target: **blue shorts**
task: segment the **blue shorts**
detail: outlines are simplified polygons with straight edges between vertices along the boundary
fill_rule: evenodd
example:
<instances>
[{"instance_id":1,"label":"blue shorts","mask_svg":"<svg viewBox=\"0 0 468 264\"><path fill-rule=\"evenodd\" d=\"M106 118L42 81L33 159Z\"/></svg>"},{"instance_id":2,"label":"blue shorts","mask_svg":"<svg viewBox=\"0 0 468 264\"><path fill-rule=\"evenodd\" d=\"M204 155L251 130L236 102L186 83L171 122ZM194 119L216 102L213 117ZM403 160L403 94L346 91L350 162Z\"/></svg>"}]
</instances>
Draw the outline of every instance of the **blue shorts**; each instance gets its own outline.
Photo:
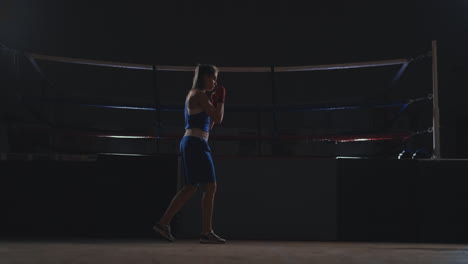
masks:
<instances>
[{"instance_id":1,"label":"blue shorts","mask_svg":"<svg viewBox=\"0 0 468 264\"><path fill-rule=\"evenodd\" d=\"M215 170L210 148L207 141L201 138L193 136L184 136L181 141L180 146L180 150L182 158L182 166L185 184L197 185L201 183L211 183L216 182Z\"/></svg>"}]
</instances>

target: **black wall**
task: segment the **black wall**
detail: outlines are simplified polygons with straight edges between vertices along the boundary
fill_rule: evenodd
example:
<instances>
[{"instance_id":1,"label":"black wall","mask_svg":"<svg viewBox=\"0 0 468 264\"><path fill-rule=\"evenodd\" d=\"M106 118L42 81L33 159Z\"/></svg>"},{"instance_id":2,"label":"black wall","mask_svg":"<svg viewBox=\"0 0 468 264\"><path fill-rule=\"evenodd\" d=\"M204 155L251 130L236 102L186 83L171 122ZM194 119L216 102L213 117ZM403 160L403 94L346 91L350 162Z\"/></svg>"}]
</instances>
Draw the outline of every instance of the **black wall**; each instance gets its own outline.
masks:
<instances>
[{"instance_id":1,"label":"black wall","mask_svg":"<svg viewBox=\"0 0 468 264\"><path fill-rule=\"evenodd\" d=\"M443 243L464 243L468 242L467 213L466 177L463 173L468 166L465 160L344 159L249 158L215 158L218 181L218 190L214 213L214 228L219 234L231 239L404 242ZM19 161L9 160L0 162L0 203L2 210L0 221L0 238L35 237L70 237L157 238L151 227L161 217L176 191L179 170L177 156L144 157L100 156L96 162ZM172 221L175 236L179 238L197 238L201 229L200 191Z\"/></svg>"},{"instance_id":2,"label":"black wall","mask_svg":"<svg viewBox=\"0 0 468 264\"><path fill-rule=\"evenodd\" d=\"M466 169L466 160L361 160L339 160L337 169L338 179L337 190L338 198L338 239L342 241L396 241L438 243L466 243L468 230L464 224L467 218L465 206L467 197L463 188L466 184L466 178L463 173Z\"/></svg>"},{"instance_id":3,"label":"black wall","mask_svg":"<svg viewBox=\"0 0 468 264\"><path fill-rule=\"evenodd\" d=\"M154 235L152 227L165 210L177 188L177 159L173 157L140 157L136 159L129 157L100 156L96 162L48 161L0 161L1 174L0 197L2 212L0 233L2 237L149 237Z\"/></svg>"}]
</instances>

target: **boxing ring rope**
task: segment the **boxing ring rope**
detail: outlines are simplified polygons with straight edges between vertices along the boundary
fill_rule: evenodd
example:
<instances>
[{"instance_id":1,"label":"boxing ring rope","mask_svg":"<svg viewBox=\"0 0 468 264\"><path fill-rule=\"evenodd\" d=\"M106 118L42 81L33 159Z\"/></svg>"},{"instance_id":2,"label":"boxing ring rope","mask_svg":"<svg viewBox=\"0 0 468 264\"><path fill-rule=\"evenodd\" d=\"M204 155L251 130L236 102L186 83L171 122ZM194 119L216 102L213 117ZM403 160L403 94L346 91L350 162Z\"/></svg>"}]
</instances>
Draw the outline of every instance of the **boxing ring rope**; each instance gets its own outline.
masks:
<instances>
[{"instance_id":1,"label":"boxing ring rope","mask_svg":"<svg viewBox=\"0 0 468 264\"><path fill-rule=\"evenodd\" d=\"M266 112L270 112L275 109L280 110L283 112L308 111L319 111L342 110L348 110L370 108L384 108L400 106L404 107L414 103L426 100L432 100L433 94L429 94L423 97L398 101L386 104L381 102L372 104L346 105L338 105L330 106L330 104L318 104L296 105L283 105L279 106L267 105L256 105L234 106L225 106L225 109L237 112L250 112L255 111ZM45 102L60 104L73 104L90 107L101 108L148 111L156 111L159 109L163 111L175 111L179 112L183 111L183 106L177 105L160 105L160 108L149 106L145 107L139 106L134 106L91 104L82 103L82 102L69 101L54 97L43 97L25 96L26 101L34 102L41 98Z\"/></svg>"},{"instance_id":2,"label":"boxing ring rope","mask_svg":"<svg viewBox=\"0 0 468 264\"><path fill-rule=\"evenodd\" d=\"M395 59L393 60L372 61L352 63L332 64L319 65L299 66L273 67L261 67L217 67L222 72L228 72L245 73L249 72L256 73L262 72L266 73L274 71L275 72L290 72L307 71L326 70L349 69L372 67L387 66L407 64L412 61L409 59ZM178 71L193 72L195 68L194 66L170 66L126 63L118 62L94 60L82 59L44 55L33 53L29 53L30 56L35 59L66 63L90 65L91 66L98 66L116 68L120 68L142 70L148 70L152 71L156 69L158 71Z\"/></svg>"},{"instance_id":3,"label":"boxing ring rope","mask_svg":"<svg viewBox=\"0 0 468 264\"><path fill-rule=\"evenodd\" d=\"M212 135L209 137L213 140L230 141L237 141L241 140L246 141L268 141L272 142L278 140L289 142L309 143L312 142L330 142L341 143L346 142L369 141L394 140L397 139L404 141L415 135L432 132L431 128L424 130L408 132L397 132L390 134L385 134L377 136L373 134L345 135L282 135L278 136L242 135L231 136L229 135ZM142 133L129 133L127 132L123 133L114 132L111 134L103 132L89 132L89 130L84 131L76 130L59 129L57 130L44 129L40 132L45 132L79 136L84 136L102 138L140 139L157 140L157 139L172 140L179 140L180 136L171 134L158 136L149 135Z\"/></svg>"},{"instance_id":4,"label":"boxing ring rope","mask_svg":"<svg viewBox=\"0 0 468 264\"><path fill-rule=\"evenodd\" d=\"M351 106L317 107L313 105L291 106L278 106L275 100L275 91L274 74L282 72L291 72L348 69L398 65L403 65L394 80L398 79L406 68L412 61L427 57L427 54L410 59L402 59L333 64L298 66L274 67L218 67L220 72L255 73L261 72L272 74L272 85L273 105L269 106L237 107L226 107L226 110L239 111L273 112L274 119L277 111L323 111L364 108L362 106ZM24 54L32 58L32 62L37 63L33 60L43 60L57 62L127 69L145 70L153 72L153 80L155 88L155 103L156 107L139 107L125 106L88 104L78 103L78 104L93 107L133 110L156 111L157 113L158 128L160 128L160 111L181 111L182 107L178 106L162 105L159 101L159 90L156 84L158 71L171 71L194 72L195 66L176 66L140 64L72 58L45 55L25 52ZM433 94L429 94L428 96L391 104L369 105L364 107L386 107L401 106L401 112L410 104L428 99L433 101L433 127L427 130L408 133L400 133L394 134L405 140L413 135L429 132L433 133L434 158L440 158L439 123L437 73L436 42L433 40L432 51L429 53L432 58L433 70ZM259 132L256 136L238 136L234 137L230 136L212 135L211 138L221 140L265 140L308 141L327 141L344 142L365 140L367 137L339 136L279 136L277 132L277 125L274 123L274 136L260 136ZM176 136L164 135L159 134L160 129L157 129L156 137L152 135L132 134L126 133L126 135L117 133L111 135L104 133L88 133L89 136L123 138L138 138L157 139L157 149L159 154L159 139L173 139L177 138ZM41 101L58 102L55 98L51 98L43 97ZM392 138L384 135L379 137L375 137L375 140L385 140ZM368 136L367 140L374 140ZM28 98L26 99L32 100L35 98Z\"/></svg>"}]
</instances>

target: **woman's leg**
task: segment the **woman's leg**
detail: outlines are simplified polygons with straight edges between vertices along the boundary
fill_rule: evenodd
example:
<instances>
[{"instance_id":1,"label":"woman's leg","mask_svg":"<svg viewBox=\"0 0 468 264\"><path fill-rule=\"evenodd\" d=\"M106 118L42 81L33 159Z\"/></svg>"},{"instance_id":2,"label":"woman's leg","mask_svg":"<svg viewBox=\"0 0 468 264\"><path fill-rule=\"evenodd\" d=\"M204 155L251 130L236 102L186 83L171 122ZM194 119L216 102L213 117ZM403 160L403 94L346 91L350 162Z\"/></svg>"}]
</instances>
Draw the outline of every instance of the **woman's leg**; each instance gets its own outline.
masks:
<instances>
[{"instance_id":1,"label":"woman's leg","mask_svg":"<svg viewBox=\"0 0 468 264\"><path fill-rule=\"evenodd\" d=\"M202 207L202 233L204 234L208 233L212 231L212 221L213 211L214 199L216 191L216 187L217 187L215 182L211 183L208 183L203 186L203 190Z\"/></svg>"},{"instance_id":2,"label":"woman's leg","mask_svg":"<svg viewBox=\"0 0 468 264\"><path fill-rule=\"evenodd\" d=\"M194 185L185 185L174 197L171 202L165 213L162 217L159 223L163 225L169 225L169 224L174 216L193 195L197 191L197 187Z\"/></svg>"}]
</instances>

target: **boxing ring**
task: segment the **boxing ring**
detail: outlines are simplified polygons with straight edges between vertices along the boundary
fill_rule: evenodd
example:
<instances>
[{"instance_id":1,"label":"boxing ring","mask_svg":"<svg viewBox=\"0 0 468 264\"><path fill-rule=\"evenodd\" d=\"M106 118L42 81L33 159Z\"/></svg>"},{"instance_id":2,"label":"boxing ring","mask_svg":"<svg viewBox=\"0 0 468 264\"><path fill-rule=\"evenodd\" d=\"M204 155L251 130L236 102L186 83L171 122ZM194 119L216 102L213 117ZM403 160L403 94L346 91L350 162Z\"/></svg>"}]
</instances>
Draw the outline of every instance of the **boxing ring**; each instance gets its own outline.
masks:
<instances>
[{"instance_id":1,"label":"boxing ring","mask_svg":"<svg viewBox=\"0 0 468 264\"><path fill-rule=\"evenodd\" d=\"M410 139L428 134L432 134L432 145L419 153L421 158L440 159L439 111L437 65L437 43L433 40L431 50L424 54L415 56L411 58L335 64L295 66L247 67L220 67L221 80L228 90L228 99L231 92L237 99L237 104L227 102L225 123L240 116L248 115L249 121L246 130L222 127L215 127L210 137L210 141L218 155L243 156L299 156L322 157L371 157L394 158L405 152L405 145ZM14 62L17 78L21 78L19 58L24 57L39 77L41 83L39 91L18 95L22 104L28 106L31 111L44 125L37 128L39 133L49 133L49 145L60 145L64 138L80 138L75 146L54 150L56 146L51 147L52 156L64 157L68 154L84 154L92 156L98 153L113 153L117 155L136 155L175 154L178 150L177 142L183 134L182 123L180 119L183 106L179 103L186 92L179 84L170 88L180 92L179 100L172 99L171 103L164 102L161 95L167 88L164 73L175 79L187 79L195 67L140 64L70 58L15 51ZM312 72L332 72L345 71L352 74L353 70L383 68L390 68L391 80L382 91L383 95L376 95L371 100L363 94L356 96L361 99L335 101L331 99L297 103L293 100L285 104L279 101L286 95L287 83L292 78L302 78ZM138 91L145 91L144 105L121 102L113 104L112 94L90 102L67 94L67 84L62 82L60 87L52 88L59 74L66 72L68 65L76 65L68 70L73 72L76 67L89 67L90 78L97 78L93 71L117 70L118 74L125 75L126 71L147 73L135 73L144 76L146 86L133 93L138 98ZM80 111L93 113L111 111L115 116L132 115L144 115L148 124L143 129L95 129L82 125L70 124L64 125L65 115L74 111L73 115ZM431 59L432 90L426 94L420 93L411 98L390 98L392 89L399 83L410 65ZM317 120L327 123L335 121L323 121L327 118L343 123L347 118L346 114L333 114L354 111L369 116L368 122L372 122L372 115L379 115L370 112L384 111L377 118L387 118L387 124L353 130L353 123L340 129L339 125L329 124L330 129L320 129L320 125L305 127L300 126L284 128L283 121L295 115L302 115L305 123ZM408 108L432 101L432 123L424 127L413 128L407 127L391 128L401 116L406 114ZM239 102L241 92L248 98L246 91L236 91L237 79L248 80L255 75L261 76L261 88L266 99L261 103ZM393 152L383 149L367 156L365 152L339 151L342 144L358 144L358 142L378 143L387 144ZM116 145L120 142L127 144L146 145L147 147L125 151L125 147L119 150L84 148L85 145L97 145L106 139ZM47 73L56 71L53 81ZM417 148L410 151L406 150L406 155L417 152ZM298 150L305 145L309 146L309 150ZM111 80L101 85L114 85ZM325 149L315 152L310 149ZM109 77L114 77L103 71ZM75 81L81 77L75 76Z\"/></svg>"},{"instance_id":2,"label":"boxing ring","mask_svg":"<svg viewBox=\"0 0 468 264\"><path fill-rule=\"evenodd\" d=\"M229 239L258 239L348 241L468 241L468 230L464 229L466 206L466 179L456 172L467 168L464 162L444 160L440 152L437 44L434 40L429 51L410 58L302 66L240 67L220 67L219 82L227 88L224 122L211 131L209 142L212 149L219 182L214 222L219 232ZM0 168L4 174L0 200L10 217L2 220L0 230L11 235L24 233L99 236L138 236L154 238L151 227L164 210L180 184L179 143L183 133L183 99L192 80L194 67L128 63L60 57L19 51L2 47L0 57L6 64L8 95L4 96L1 131L9 141L0 144ZM200 199L191 200L175 219L173 230L180 239L198 236ZM25 220L33 217L43 230L24 229ZM44 172L40 178L36 172Z\"/></svg>"}]
</instances>

